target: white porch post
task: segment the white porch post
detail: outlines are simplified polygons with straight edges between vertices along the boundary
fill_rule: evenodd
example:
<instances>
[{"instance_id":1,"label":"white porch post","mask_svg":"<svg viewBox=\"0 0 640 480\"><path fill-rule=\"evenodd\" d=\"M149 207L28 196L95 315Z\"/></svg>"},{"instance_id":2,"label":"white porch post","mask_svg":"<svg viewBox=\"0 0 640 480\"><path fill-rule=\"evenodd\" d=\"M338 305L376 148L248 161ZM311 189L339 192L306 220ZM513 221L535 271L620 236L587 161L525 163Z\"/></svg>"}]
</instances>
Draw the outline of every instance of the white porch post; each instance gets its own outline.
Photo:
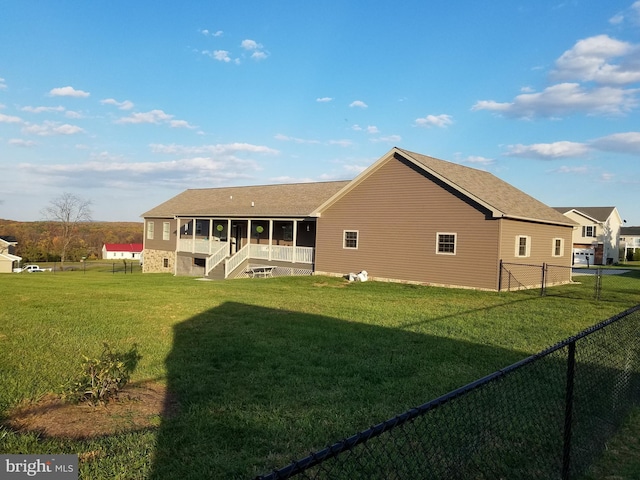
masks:
<instances>
[{"instance_id":1,"label":"white porch post","mask_svg":"<svg viewBox=\"0 0 640 480\"><path fill-rule=\"evenodd\" d=\"M195 254L196 226L196 220L194 217L192 220L192 254Z\"/></svg>"},{"instance_id":2,"label":"white porch post","mask_svg":"<svg viewBox=\"0 0 640 480\"><path fill-rule=\"evenodd\" d=\"M273 236L273 219L269 219L269 239L268 256L268 260L271 261L272 257Z\"/></svg>"},{"instance_id":3,"label":"white porch post","mask_svg":"<svg viewBox=\"0 0 640 480\"><path fill-rule=\"evenodd\" d=\"M296 255L297 235L297 220L293 220L293 246L292 259L292 263L296 263Z\"/></svg>"},{"instance_id":4,"label":"white porch post","mask_svg":"<svg viewBox=\"0 0 640 480\"><path fill-rule=\"evenodd\" d=\"M181 234L181 220L178 216L177 221L177 236L176 247L175 249L173 262L174 264L173 271L174 269L174 276L177 276L177 271L178 251L180 250Z\"/></svg>"},{"instance_id":5,"label":"white porch post","mask_svg":"<svg viewBox=\"0 0 640 480\"><path fill-rule=\"evenodd\" d=\"M212 252L213 234L213 223L214 223L212 218L210 218L209 221L209 232L208 236L209 246L209 254L210 256Z\"/></svg>"},{"instance_id":6,"label":"white porch post","mask_svg":"<svg viewBox=\"0 0 640 480\"><path fill-rule=\"evenodd\" d=\"M248 219L247 239L247 242L249 246L249 255L251 254L250 249L251 251L251 245L250 247L251 241L251 219Z\"/></svg>"}]
</instances>

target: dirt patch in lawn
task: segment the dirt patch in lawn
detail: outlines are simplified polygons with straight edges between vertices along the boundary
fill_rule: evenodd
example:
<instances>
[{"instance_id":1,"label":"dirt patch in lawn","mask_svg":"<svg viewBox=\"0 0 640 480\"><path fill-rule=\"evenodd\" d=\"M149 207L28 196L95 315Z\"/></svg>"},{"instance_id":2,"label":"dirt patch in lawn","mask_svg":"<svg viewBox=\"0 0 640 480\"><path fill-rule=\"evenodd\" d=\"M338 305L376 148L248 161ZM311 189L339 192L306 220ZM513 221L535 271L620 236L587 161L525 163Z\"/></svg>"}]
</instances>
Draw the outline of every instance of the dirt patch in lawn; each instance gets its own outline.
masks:
<instances>
[{"instance_id":1,"label":"dirt patch in lawn","mask_svg":"<svg viewBox=\"0 0 640 480\"><path fill-rule=\"evenodd\" d=\"M36 403L23 404L9 412L5 425L14 430L26 432L36 432L44 436L77 439L86 439L126 432L142 430L159 426L162 419L176 414L178 406L174 397L169 393L164 385L156 383L128 384L120 393L118 399L110 401L106 405L92 406L86 403L70 404L63 402L58 396L48 395Z\"/></svg>"}]
</instances>

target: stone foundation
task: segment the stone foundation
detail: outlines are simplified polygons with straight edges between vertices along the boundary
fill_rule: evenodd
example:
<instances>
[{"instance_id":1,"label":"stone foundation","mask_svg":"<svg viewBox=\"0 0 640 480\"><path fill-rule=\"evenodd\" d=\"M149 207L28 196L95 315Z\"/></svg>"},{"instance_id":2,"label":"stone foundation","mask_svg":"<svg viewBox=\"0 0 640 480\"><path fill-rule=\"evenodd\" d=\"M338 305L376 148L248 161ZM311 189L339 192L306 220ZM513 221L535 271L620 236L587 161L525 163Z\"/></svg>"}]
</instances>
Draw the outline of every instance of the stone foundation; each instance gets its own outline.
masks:
<instances>
[{"instance_id":1,"label":"stone foundation","mask_svg":"<svg viewBox=\"0 0 640 480\"><path fill-rule=\"evenodd\" d=\"M175 263L175 252L162 250L145 249L143 253L143 267L142 269L143 273L174 273Z\"/></svg>"}]
</instances>

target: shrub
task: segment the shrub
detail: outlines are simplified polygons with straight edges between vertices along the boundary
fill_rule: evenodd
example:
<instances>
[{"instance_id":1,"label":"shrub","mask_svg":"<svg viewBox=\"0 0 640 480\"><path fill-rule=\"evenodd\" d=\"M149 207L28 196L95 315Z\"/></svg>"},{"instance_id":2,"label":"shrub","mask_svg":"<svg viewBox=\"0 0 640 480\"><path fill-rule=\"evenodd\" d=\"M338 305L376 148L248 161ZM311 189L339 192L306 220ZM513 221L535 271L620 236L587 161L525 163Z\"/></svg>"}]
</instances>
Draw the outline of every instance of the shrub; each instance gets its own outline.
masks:
<instances>
[{"instance_id":1,"label":"shrub","mask_svg":"<svg viewBox=\"0 0 640 480\"><path fill-rule=\"evenodd\" d=\"M65 388L62 397L71 403L87 402L92 405L103 404L116 397L120 391L128 382L131 375L141 357L136 343L126 352L114 352L105 341L101 355L97 358L90 358L83 355L82 371L76 380L71 381Z\"/></svg>"}]
</instances>

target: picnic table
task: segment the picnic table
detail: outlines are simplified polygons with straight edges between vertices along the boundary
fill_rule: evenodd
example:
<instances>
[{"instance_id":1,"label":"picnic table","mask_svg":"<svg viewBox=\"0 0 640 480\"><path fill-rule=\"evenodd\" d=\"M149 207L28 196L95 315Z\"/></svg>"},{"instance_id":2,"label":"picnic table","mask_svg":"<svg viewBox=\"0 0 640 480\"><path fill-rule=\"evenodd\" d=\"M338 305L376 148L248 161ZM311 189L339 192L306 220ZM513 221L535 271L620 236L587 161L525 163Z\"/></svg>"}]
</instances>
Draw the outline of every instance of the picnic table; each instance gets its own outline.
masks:
<instances>
[{"instance_id":1,"label":"picnic table","mask_svg":"<svg viewBox=\"0 0 640 480\"><path fill-rule=\"evenodd\" d=\"M252 277L258 278L259 277L265 278L268 277L272 277L273 271L276 267L274 266L252 266L247 269L247 273Z\"/></svg>"}]
</instances>

